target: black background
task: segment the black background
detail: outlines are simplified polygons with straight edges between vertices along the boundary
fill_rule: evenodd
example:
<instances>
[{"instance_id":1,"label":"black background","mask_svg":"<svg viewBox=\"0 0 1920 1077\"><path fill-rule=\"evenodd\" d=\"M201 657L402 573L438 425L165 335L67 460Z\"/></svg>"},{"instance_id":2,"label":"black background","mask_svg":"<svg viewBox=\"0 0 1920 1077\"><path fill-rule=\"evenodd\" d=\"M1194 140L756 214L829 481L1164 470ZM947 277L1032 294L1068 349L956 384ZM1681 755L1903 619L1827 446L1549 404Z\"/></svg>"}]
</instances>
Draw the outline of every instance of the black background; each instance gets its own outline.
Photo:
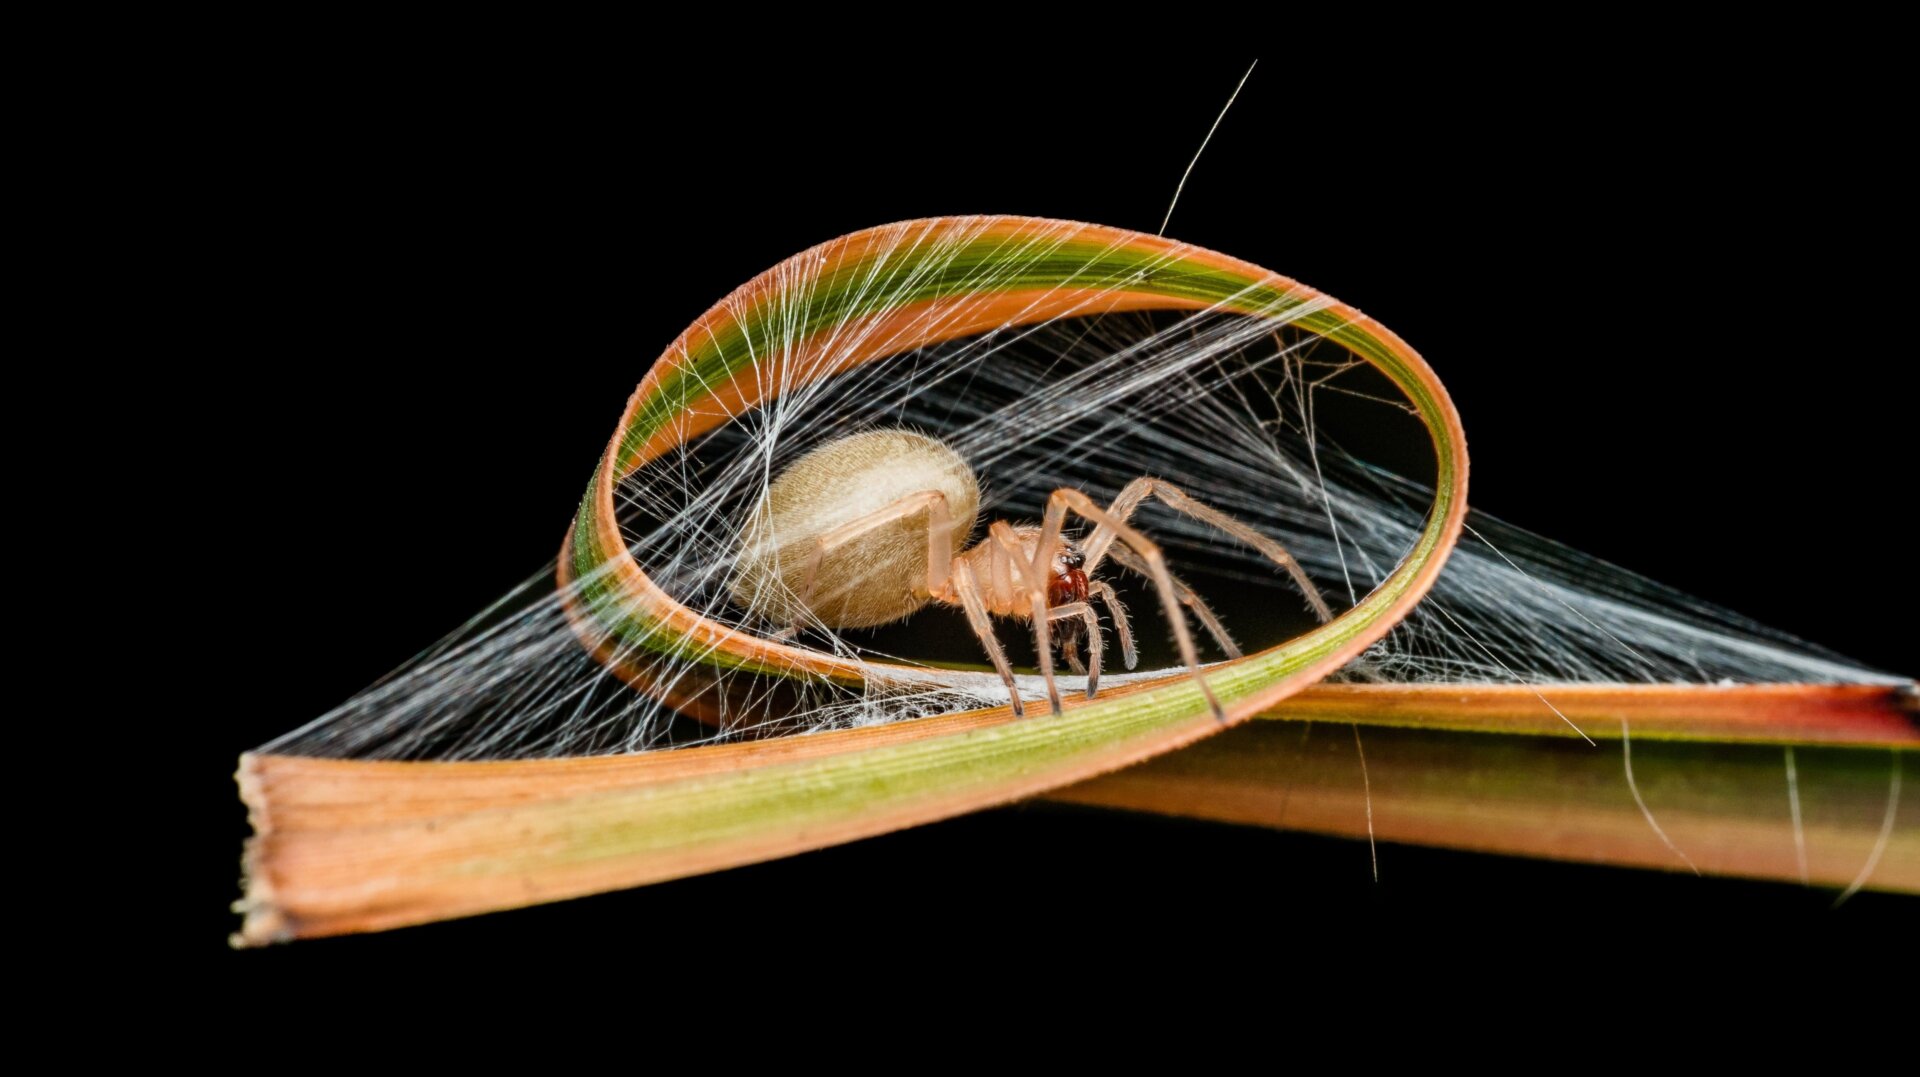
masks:
<instances>
[{"instance_id":1,"label":"black background","mask_svg":"<svg viewBox=\"0 0 1920 1077\"><path fill-rule=\"evenodd\" d=\"M214 530L244 521L247 541L218 540L194 601L225 620L220 654L192 672L222 682L185 772L211 812L187 841L185 942L210 956L223 947L245 823L229 778L236 754L322 712L431 642L551 556L624 401L660 348L734 285L804 247L868 225L926 215L1007 211L1155 230L1177 179L1246 64L1238 58L1150 66L1052 56L963 69L891 56L745 66L721 80L641 62L406 55L257 62L203 75L162 168L181 183L166 228L208 270L176 313L209 359L190 442L207 483L177 496ZM1909 633L1893 613L1915 601L1914 575L1892 567L1909 549L1913 350L1897 326L1910 304L1878 259L1906 257L1905 205L1890 158L1893 124L1872 82L1757 67L1696 80L1655 57L1599 70L1422 70L1390 92L1337 70L1310 75L1278 56L1264 61L1193 172L1168 234L1243 257L1327 291L1381 319L1429 357L1465 415L1475 506L1881 668L1914 673ZM1015 807L767 865L466 922L219 957L232 972L349 973L461 953L644 961L650 976L716 961L750 968L797 945L868 957L940 937L1044 963L1062 947L1178 948L1257 961L1309 945L1454 926L1490 945L1605 924L1696 931L1864 922L1913 912L1908 899L1866 894L1828 918L1829 892L1383 846L1377 886L1364 843L1036 806ZM258 622L259 601L296 614Z\"/></svg>"}]
</instances>

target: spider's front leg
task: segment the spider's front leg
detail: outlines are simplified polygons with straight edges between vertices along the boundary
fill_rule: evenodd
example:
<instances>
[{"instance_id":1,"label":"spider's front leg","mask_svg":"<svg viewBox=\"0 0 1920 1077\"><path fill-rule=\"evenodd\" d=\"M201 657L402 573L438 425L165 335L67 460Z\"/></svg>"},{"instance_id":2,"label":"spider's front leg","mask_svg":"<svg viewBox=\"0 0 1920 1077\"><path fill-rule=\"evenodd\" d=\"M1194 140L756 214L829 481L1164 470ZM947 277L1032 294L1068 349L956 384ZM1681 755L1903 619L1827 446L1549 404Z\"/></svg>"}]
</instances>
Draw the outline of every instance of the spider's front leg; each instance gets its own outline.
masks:
<instances>
[{"instance_id":1,"label":"spider's front leg","mask_svg":"<svg viewBox=\"0 0 1920 1077\"><path fill-rule=\"evenodd\" d=\"M1047 602L1047 576L1028 561L1020 541L1008 523L1003 520L994 522L990 528L990 540L996 544L998 554L1005 559L1012 585L1024 591L1028 602L1028 613L1032 621L1039 666L1053 715L1062 713L1062 701L1054 676L1049 608Z\"/></svg>"},{"instance_id":2,"label":"spider's front leg","mask_svg":"<svg viewBox=\"0 0 1920 1077\"><path fill-rule=\"evenodd\" d=\"M1098 619L1091 606L1085 602L1072 602L1047 610L1047 619L1070 622L1066 627L1078 631L1062 631L1060 641L1063 654L1074 671L1088 676L1086 698L1091 699L1096 697L1103 658L1103 646ZM1078 642L1083 634L1088 643L1088 664L1082 664L1078 651Z\"/></svg>"},{"instance_id":3,"label":"spider's front leg","mask_svg":"<svg viewBox=\"0 0 1920 1077\"><path fill-rule=\"evenodd\" d=\"M1121 646L1123 663L1127 670L1133 670L1137 663L1137 655L1132 636L1130 624L1125 608L1120 602L1111 585L1103 581L1095 580L1089 582L1089 598L1100 598L1105 604Z\"/></svg>"},{"instance_id":4,"label":"spider's front leg","mask_svg":"<svg viewBox=\"0 0 1920 1077\"><path fill-rule=\"evenodd\" d=\"M1100 507L1082 492L1071 488L1061 488L1050 494L1033 565L1038 566L1043 558L1050 558L1054 547L1059 541L1067 512L1072 511L1097 526L1094 535L1110 534L1127 545L1145 565L1158 591L1182 658L1216 719L1224 724L1227 716L1200 668L1196 649L1181 609L1180 599L1161 548L1117 516ZM1085 547L1089 571L1096 562L1089 542Z\"/></svg>"}]
</instances>

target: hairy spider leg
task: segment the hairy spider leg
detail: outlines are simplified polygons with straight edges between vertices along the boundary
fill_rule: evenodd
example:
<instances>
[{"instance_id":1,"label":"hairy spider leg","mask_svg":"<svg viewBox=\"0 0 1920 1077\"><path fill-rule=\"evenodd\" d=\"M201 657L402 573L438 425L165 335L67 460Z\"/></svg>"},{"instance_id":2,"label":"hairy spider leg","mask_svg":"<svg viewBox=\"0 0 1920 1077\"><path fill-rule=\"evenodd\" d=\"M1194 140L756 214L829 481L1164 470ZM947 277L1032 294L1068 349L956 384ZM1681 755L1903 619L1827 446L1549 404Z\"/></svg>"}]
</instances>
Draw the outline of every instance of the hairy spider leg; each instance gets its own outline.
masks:
<instances>
[{"instance_id":1,"label":"hairy spider leg","mask_svg":"<svg viewBox=\"0 0 1920 1077\"><path fill-rule=\"evenodd\" d=\"M1106 511L1117 523L1124 525L1148 496L1155 496L1170 508L1208 524L1244 542L1286 570L1309 603L1322 624L1330 621L1333 615L1325 600L1294 557L1278 542L1228 515L1193 498L1171 483L1143 476L1125 486ZM1084 570L1091 574L1107 553L1115 538L1115 531L1101 523L1081 546L1087 560Z\"/></svg>"},{"instance_id":2,"label":"hairy spider leg","mask_svg":"<svg viewBox=\"0 0 1920 1077\"><path fill-rule=\"evenodd\" d=\"M1071 602L1048 610L1046 615L1049 620L1081 618L1089 641L1088 652L1090 667L1079 660L1077 642L1071 637L1063 639L1063 652L1074 671L1088 676L1086 699L1095 698L1102 665L1103 647L1098 619L1090 604L1085 602Z\"/></svg>"},{"instance_id":3,"label":"hairy spider leg","mask_svg":"<svg viewBox=\"0 0 1920 1077\"><path fill-rule=\"evenodd\" d=\"M996 520L990 526L989 535L1002 555L1012 583L1026 591L1041 676L1046 688L1052 713L1058 715L1062 710L1062 700L1054 678L1053 659L1047 601L1047 578L1037 566L1026 561L1022 547L1010 524L1003 520ZM994 567L997 575L1001 567L997 562Z\"/></svg>"},{"instance_id":4,"label":"hairy spider leg","mask_svg":"<svg viewBox=\"0 0 1920 1077\"><path fill-rule=\"evenodd\" d=\"M1183 660L1217 721L1226 722L1224 710L1201 671L1196 650L1161 548L1138 531L1096 504L1083 492L1070 488L1059 488L1049 496L1040 539L1036 547L1036 559L1049 556L1060 535L1066 514L1070 510L1097 526L1095 534L1110 530L1114 538L1124 542L1144 561L1159 592L1165 614L1172 628Z\"/></svg>"},{"instance_id":5,"label":"hairy spider leg","mask_svg":"<svg viewBox=\"0 0 1920 1077\"><path fill-rule=\"evenodd\" d=\"M1242 657L1242 651L1210 608L1196 592L1176 575L1169 574L1181 602L1194 613L1228 657L1236 659ZM1151 579L1151 571L1145 563L1123 546L1111 546L1107 552L1113 561L1140 575Z\"/></svg>"},{"instance_id":6,"label":"hairy spider leg","mask_svg":"<svg viewBox=\"0 0 1920 1077\"><path fill-rule=\"evenodd\" d=\"M963 560L957 564L952 578L954 587L969 622L1008 689L1012 712L1015 717L1025 717L1025 709L1016 686L1013 673L1005 653L993 631L990 618L980 593L978 584L971 567Z\"/></svg>"},{"instance_id":7,"label":"hairy spider leg","mask_svg":"<svg viewBox=\"0 0 1920 1077\"><path fill-rule=\"evenodd\" d=\"M1099 597L1106 606L1121 644L1124 666L1130 671L1137 665L1137 655L1128 618L1111 585L1103 581L1089 580L1089 598Z\"/></svg>"}]
</instances>

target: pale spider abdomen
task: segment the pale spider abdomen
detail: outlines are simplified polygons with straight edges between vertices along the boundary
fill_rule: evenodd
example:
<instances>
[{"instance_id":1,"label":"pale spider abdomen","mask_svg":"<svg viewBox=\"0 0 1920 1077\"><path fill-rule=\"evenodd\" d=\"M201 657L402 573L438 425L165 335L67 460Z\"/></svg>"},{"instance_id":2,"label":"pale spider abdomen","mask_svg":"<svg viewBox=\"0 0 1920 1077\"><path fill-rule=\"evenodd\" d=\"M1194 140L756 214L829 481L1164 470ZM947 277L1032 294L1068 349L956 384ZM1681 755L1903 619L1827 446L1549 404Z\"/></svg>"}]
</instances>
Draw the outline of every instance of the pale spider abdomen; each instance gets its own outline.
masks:
<instances>
[{"instance_id":1,"label":"pale spider abdomen","mask_svg":"<svg viewBox=\"0 0 1920 1077\"><path fill-rule=\"evenodd\" d=\"M976 479L962 457L936 439L907 430L890 429L857 433L823 444L793 463L775 479L755 508L743 535L729 592L736 604L779 626L811 619L835 628L865 627L898 621L927 603L928 515L923 511L888 523L825 555L815 580L810 612L799 606L807 564L819 538L832 529L871 514L916 493L933 490L944 493L953 522L953 553L962 552L978 516L980 495Z\"/></svg>"}]
</instances>

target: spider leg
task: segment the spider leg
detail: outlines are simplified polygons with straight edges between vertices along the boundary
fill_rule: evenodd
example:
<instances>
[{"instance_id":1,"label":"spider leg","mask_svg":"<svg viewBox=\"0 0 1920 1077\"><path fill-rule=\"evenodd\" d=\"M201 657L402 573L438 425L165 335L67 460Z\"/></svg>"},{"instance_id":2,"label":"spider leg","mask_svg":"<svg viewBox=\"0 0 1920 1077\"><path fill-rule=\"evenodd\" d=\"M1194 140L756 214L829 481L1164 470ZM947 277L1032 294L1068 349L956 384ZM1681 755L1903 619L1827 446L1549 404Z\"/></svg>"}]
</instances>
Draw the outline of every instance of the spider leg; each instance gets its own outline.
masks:
<instances>
[{"instance_id":1,"label":"spider leg","mask_svg":"<svg viewBox=\"0 0 1920 1077\"><path fill-rule=\"evenodd\" d=\"M992 663L1002 678L1009 692L1012 711L1015 717L1025 717L1024 704L1019 694L1009 662L993 631L991 621L972 570L964 560L954 566L953 584L968 619Z\"/></svg>"},{"instance_id":2,"label":"spider leg","mask_svg":"<svg viewBox=\"0 0 1920 1077\"><path fill-rule=\"evenodd\" d=\"M1103 646L1098 619L1091 606L1085 602L1073 602L1049 609L1046 615L1048 620L1080 618L1084 625L1088 642L1088 653L1091 670L1087 684L1086 697L1090 699L1095 698L1102 664ZM1070 636L1063 639L1063 644L1074 649L1068 652L1068 660L1077 673L1088 673L1087 667L1081 665L1077 652L1077 640Z\"/></svg>"},{"instance_id":3,"label":"spider leg","mask_svg":"<svg viewBox=\"0 0 1920 1077\"><path fill-rule=\"evenodd\" d=\"M1190 609L1207 629L1215 641L1230 659L1243 657L1241 650L1204 600L1188 585L1178 577L1169 575L1181 602ZM1146 564L1125 547L1115 546L1107 551L1113 560L1135 573L1151 578L1151 573Z\"/></svg>"},{"instance_id":4,"label":"spider leg","mask_svg":"<svg viewBox=\"0 0 1920 1077\"><path fill-rule=\"evenodd\" d=\"M1110 528L1118 540L1125 542L1145 563L1160 595L1165 613L1173 630L1180 653L1216 720L1224 723L1227 716L1201 670L1196 650L1161 548L1123 521L1108 513L1083 493L1070 488L1060 488L1049 496L1042 534L1042 548L1044 552L1046 539L1058 537L1066 513L1070 510L1095 524L1097 529Z\"/></svg>"},{"instance_id":5,"label":"spider leg","mask_svg":"<svg viewBox=\"0 0 1920 1077\"><path fill-rule=\"evenodd\" d=\"M1228 534L1257 550L1287 572L1309 603L1321 624L1330 621L1333 615L1325 600L1294 557L1280 543L1230 516L1195 499L1173 484L1149 477L1142 477L1128 484L1106 510L1115 527L1100 522L1081 548L1087 560L1083 570L1091 574L1108 552L1118 534L1116 526L1124 526L1138 506L1149 496L1156 497L1172 509Z\"/></svg>"},{"instance_id":6,"label":"spider leg","mask_svg":"<svg viewBox=\"0 0 1920 1077\"><path fill-rule=\"evenodd\" d=\"M1000 520L991 524L990 535L1012 574L1012 582L1026 591L1041 675L1045 684L1053 715L1062 713L1062 701L1054 678L1052 645L1050 634L1045 578L1026 561L1019 541L1006 521Z\"/></svg>"},{"instance_id":7,"label":"spider leg","mask_svg":"<svg viewBox=\"0 0 1920 1077\"><path fill-rule=\"evenodd\" d=\"M799 607L810 614L813 610L814 592L821 563L831 551L888 524L924 510L928 513L928 568L927 587L930 594L947 584L951 574L953 522L944 492L930 490L908 495L880 509L821 534L808 558L799 595ZM797 633L798 624L789 627L789 633Z\"/></svg>"},{"instance_id":8,"label":"spider leg","mask_svg":"<svg viewBox=\"0 0 1920 1077\"><path fill-rule=\"evenodd\" d=\"M1097 596L1103 600L1113 621L1121 646L1124 665L1129 670L1135 669L1137 658L1128 617L1110 584L1100 581L1092 581L1089 588L1090 597Z\"/></svg>"}]
</instances>

